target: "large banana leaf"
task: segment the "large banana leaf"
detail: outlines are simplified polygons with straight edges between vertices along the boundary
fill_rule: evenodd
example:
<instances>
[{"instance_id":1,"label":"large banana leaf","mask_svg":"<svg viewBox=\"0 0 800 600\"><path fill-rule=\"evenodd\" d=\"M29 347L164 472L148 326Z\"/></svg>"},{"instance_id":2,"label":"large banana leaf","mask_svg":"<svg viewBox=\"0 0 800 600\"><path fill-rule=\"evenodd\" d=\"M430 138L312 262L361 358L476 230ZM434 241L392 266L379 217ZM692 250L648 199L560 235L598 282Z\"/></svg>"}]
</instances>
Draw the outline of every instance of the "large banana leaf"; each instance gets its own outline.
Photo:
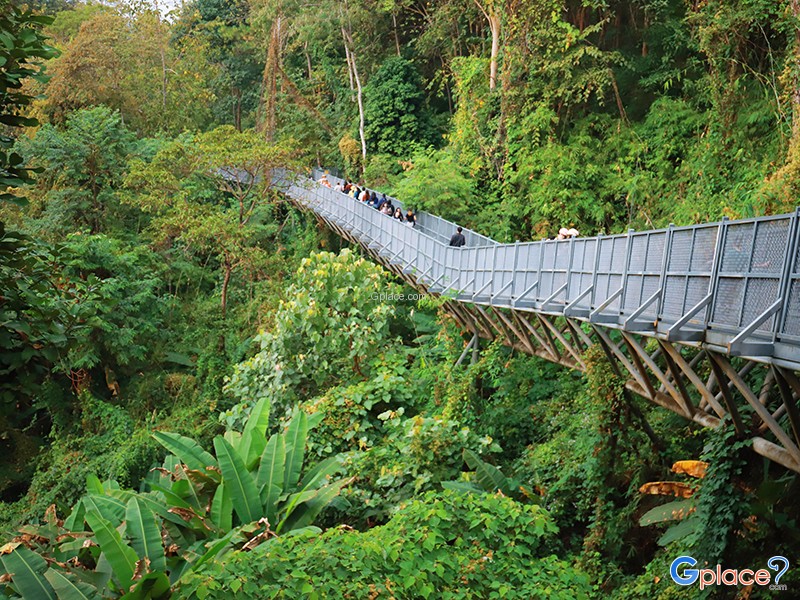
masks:
<instances>
[{"instance_id":1,"label":"large banana leaf","mask_svg":"<svg viewBox=\"0 0 800 600\"><path fill-rule=\"evenodd\" d=\"M238 451L244 460L248 470L253 470L266 445L266 432L268 427L270 410L270 403L266 397L258 401L253 408L242 433L241 444Z\"/></svg>"},{"instance_id":2,"label":"large banana leaf","mask_svg":"<svg viewBox=\"0 0 800 600\"><path fill-rule=\"evenodd\" d=\"M283 489L287 491L293 490L299 481L303 460L308 430L307 417L304 411L296 409L285 434L286 452Z\"/></svg>"},{"instance_id":3,"label":"large banana leaf","mask_svg":"<svg viewBox=\"0 0 800 600\"><path fill-rule=\"evenodd\" d=\"M135 552L131 547L124 543L120 534L107 519L103 518L99 513L93 510L87 510L85 518L95 535L98 545L108 561L122 589L128 589L131 584L136 563L138 559Z\"/></svg>"},{"instance_id":4,"label":"large banana leaf","mask_svg":"<svg viewBox=\"0 0 800 600\"><path fill-rule=\"evenodd\" d=\"M70 514L65 521L64 528L71 532L82 531L84 522L85 508L82 500L79 500L73 508Z\"/></svg>"},{"instance_id":5,"label":"large banana leaf","mask_svg":"<svg viewBox=\"0 0 800 600\"><path fill-rule=\"evenodd\" d=\"M97 495L92 493L82 498L86 511L93 510L97 512L106 519L111 522L114 527L119 526L123 521L126 509L126 503L119 499L114 497L102 495Z\"/></svg>"},{"instance_id":6,"label":"large banana leaf","mask_svg":"<svg viewBox=\"0 0 800 600\"><path fill-rule=\"evenodd\" d=\"M104 495L105 493L102 482L100 481L98 477L93 474L89 474L87 477L87 493L99 495Z\"/></svg>"},{"instance_id":7,"label":"large banana leaf","mask_svg":"<svg viewBox=\"0 0 800 600\"><path fill-rule=\"evenodd\" d=\"M189 469L204 471L210 466L217 466L213 456L203 449L195 440L175 433L157 431L153 433L153 437L163 446L178 457Z\"/></svg>"},{"instance_id":8,"label":"large banana leaf","mask_svg":"<svg viewBox=\"0 0 800 600\"><path fill-rule=\"evenodd\" d=\"M170 583L168 578L164 572L153 572L145 575L137 581L133 590L123 596L121 600L165 600L170 597L171 593Z\"/></svg>"},{"instance_id":9,"label":"large banana leaf","mask_svg":"<svg viewBox=\"0 0 800 600\"><path fill-rule=\"evenodd\" d=\"M121 491L117 492L111 492L119 499L129 502L131 498L135 496L141 504L145 506L152 512L165 520L173 523L177 525L186 525L185 521L177 515L168 511L170 507L164 500L157 496L158 492L156 491L145 493L136 494L129 491Z\"/></svg>"},{"instance_id":10,"label":"large banana leaf","mask_svg":"<svg viewBox=\"0 0 800 600\"><path fill-rule=\"evenodd\" d=\"M132 497L127 504L126 513L126 532L133 548L139 558L147 557L150 561L152 570L157 571L166 571L166 561L159 526L152 512L136 497Z\"/></svg>"},{"instance_id":11,"label":"large banana leaf","mask_svg":"<svg viewBox=\"0 0 800 600\"><path fill-rule=\"evenodd\" d=\"M320 462L313 468L307 471L299 485L300 492L301 491L318 487L329 477L342 469L342 460L340 456L336 455Z\"/></svg>"},{"instance_id":12,"label":"large banana leaf","mask_svg":"<svg viewBox=\"0 0 800 600\"><path fill-rule=\"evenodd\" d=\"M644 526L670 521L680 520L686 517L693 512L695 501L692 499L683 499L669 502L652 508L639 518L639 525Z\"/></svg>"},{"instance_id":13,"label":"large banana leaf","mask_svg":"<svg viewBox=\"0 0 800 600\"><path fill-rule=\"evenodd\" d=\"M211 505L211 519L220 531L225 532L229 531L232 527L232 517L233 505L230 492L223 482L218 486Z\"/></svg>"},{"instance_id":14,"label":"large banana leaf","mask_svg":"<svg viewBox=\"0 0 800 600\"><path fill-rule=\"evenodd\" d=\"M44 576L44 572L48 569L46 561L36 553L23 546L18 546L8 554L0 555L5 571L10 575L14 587L24 600L57 600L53 588Z\"/></svg>"},{"instance_id":15,"label":"large banana leaf","mask_svg":"<svg viewBox=\"0 0 800 600\"><path fill-rule=\"evenodd\" d=\"M260 494L267 518L271 524L275 524L277 520L277 502L283 491L285 462L286 456L285 437L281 434L274 434L269 439L262 455L257 476L257 486L261 490Z\"/></svg>"},{"instance_id":16,"label":"large banana leaf","mask_svg":"<svg viewBox=\"0 0 800 600\"><path fill-rule=\"evenodd\" d=\"M101 597L97 589L88 584L83 582L75 581L70 577L54 569L48 569L45 573L46 578L53 588L59 600L99 600Z\"/></svg>"},{"instance_id":17,"label":"large banana leaf","mask_svg":"<svg viewBox=\"0 0 800 600\"><path fill-rule=\"evenodd\" d=\"M277 533L306 527L310 525L323 509L327 507L340 492L343 487L350 484L354 478L340 480L308 493L310 497L306 499L304 498L294 506L290 513L287 514L275 530Z\"/></svg>"},{"instance_id":18,"label":"large banana leaf","mask_svg":"<svg viewBox=\"0 0 800 600\"><path fill-rule=\"evenodd\" d=\"M214 440L214 445L223 478L223 482L230 491L234 510L242 523L249 523L262 517L263 509L255 480L251 474L246 468L241 456L235 450L223 437L217 436Z\"/></svg>"},{"instance_id":19,"label":"large banana leaf","mask_svg":"<svg viewBox=\"0 0 800 600\"><path fill-rule=\"evenodd\" d=\"M475 470L477 483L487 492L494 493L498 490L502 491L506 495L512 495L513 491L509 488L506 476L498 469L480 459L477 454L467 448L463 452L463 457L465 461L470 468Z\"/></svg>"}]
</instances>

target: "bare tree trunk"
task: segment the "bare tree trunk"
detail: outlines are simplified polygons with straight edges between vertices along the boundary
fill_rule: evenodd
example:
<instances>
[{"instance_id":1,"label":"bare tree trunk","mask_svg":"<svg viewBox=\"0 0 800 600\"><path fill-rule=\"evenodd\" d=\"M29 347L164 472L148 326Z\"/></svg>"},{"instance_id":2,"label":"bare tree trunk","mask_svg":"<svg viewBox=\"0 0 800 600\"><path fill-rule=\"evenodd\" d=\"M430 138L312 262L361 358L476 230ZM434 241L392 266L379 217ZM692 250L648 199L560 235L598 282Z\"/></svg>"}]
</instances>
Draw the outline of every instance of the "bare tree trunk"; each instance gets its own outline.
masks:
<instances>
[{"instance_id":1,"label":"bare tree trunk","mask_svg":"<svg viewBox=\"0 0 800 600\"><path fill-rule=\"evenodd\" d=\"M395 12L393 10L392 16L394 36L396 47L396 52L398 57L401 57L401 52L397 25L396 16Z\"/></svg>"},{"instance_id":2,"label":"bare tree trunk","mask_svg":"<svg viewBox=\"0 0 800 600\"><path fill-rule=\"evenodd\" d=\"M261 127L268 142L274 141L276 129L277 79L279 63L281 16L277 15L271 27L269 45L263 79L262 102L264 110Z\"/></svg>"},{"instance_id":3,"label":"bare tree trunk","mask_svg":"<svg viewBox=\"0 0 800 600\"><path fill-rule=\"evenodd\" d=\"M227 300L229 284L231 278L232 266L229 260L225 258L224 265L224 272L223 283L221 293L221 308L222 316L225 317L226 315L227 304Z\"/></svg>"},{"instance_id":4,"label":"bare tree trunk","mask_svg":"<svg viewBox=\"0 0 800 600\"><path fill-rule=\"evenodd\" d=\"M490 61L490 71L489 86L491 91L496 90L498 66L497 64L499 52L501 28L501 22L500 17L495 8L491 6L492 0L486 1L486 6L482 5L479 0L473 0L488 21L492 37Z\"/></svg>"},{"instance_id":5,"label":"bare tree trunk","mask_svg":"<svg viewBox=\"0 0 800 600\"><path fill-rule=\"evenodd\" d=\"M497 81L497 69L498 71L497 60L499 51L500 29L500 19L498 15L494 14L489 14L489 20L492 38L490 65L490 90L495 90Z\"/></svg>"},{"instance_id":6,"label":"bare tree trunk","mask_svg":"<svg viewBox=\"0 0 800 600\"><path fill-rule=\"evenodd\" d=\"M352 75L356 85L358 109L359 109L359 131L362 153L362 169L366 161L367 151L365 137L365 122L363 104L362 86L357 68L356 57L355 53L353 49L354 44L350 33L342 26L342 33L345 39L345 43L346 53L349 44L349 60L352 71Z\"/></svg>"}]
</instances>

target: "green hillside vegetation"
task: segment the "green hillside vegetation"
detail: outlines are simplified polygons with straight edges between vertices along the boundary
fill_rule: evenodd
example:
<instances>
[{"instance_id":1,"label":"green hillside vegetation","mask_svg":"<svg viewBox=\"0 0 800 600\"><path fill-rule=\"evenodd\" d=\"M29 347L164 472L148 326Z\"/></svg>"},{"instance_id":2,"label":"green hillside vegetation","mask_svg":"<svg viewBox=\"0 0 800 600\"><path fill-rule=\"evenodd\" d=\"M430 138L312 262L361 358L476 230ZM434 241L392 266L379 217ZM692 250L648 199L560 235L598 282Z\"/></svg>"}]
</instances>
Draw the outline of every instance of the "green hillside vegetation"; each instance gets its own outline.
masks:
<instances>
[{"instance_id":1,"label":"green hillside vegetation","mask_svg":"<svg viewBox=\"0 0 800 600\"><path fill-rule=\"evenodd\" d=\"M71 600L75 598L650 598L772 598L769 589L681 589L669 579L669 564L681 554L738 568L760 568L770 555L799 556L798 475L757 457L725 421L717 430L703 429L628 393L600 350L587 352L585 376L495 343L483 343L474 360L456 364L469 338L435 298L387 303L379 295L413 291L286 200L265 175L280 166L299 171L318 164L502 241L543 239L566 225L586 235L794 211L800 185L800 4L795 0L401 0L373 1L191 0L166 16L145 2L0 1L0 592L7 598ZM643 495L642 484L677 480L691 487L691 499ZM678 460L703 460L709 467L702 479L671 472ZM800 575L793 564L780 583L796 590ZM220 176L222 166L251 176L240 183Z\"/></svg>"}]
</instances>

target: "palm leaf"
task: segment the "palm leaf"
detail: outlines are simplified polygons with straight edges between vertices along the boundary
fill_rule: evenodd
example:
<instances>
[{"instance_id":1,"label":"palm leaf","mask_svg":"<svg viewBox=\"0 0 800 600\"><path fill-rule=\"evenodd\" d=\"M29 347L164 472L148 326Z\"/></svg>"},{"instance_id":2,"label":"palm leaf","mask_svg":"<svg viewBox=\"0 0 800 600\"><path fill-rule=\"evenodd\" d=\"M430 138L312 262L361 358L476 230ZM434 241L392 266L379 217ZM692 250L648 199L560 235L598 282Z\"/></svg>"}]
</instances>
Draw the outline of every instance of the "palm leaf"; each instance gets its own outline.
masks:
<instances>
[{"instance_id":1,"label":"palm leaf","mask_svg":"<svg viewBox=\"0 0 800 600\"><path fill-rule=\"evenodd\" d=\"M694 505L693 499L685 499L683 500L672 501L662 505L657 506L650 510L640 517L639 522L640 526L646 526L659 523L676 520L680 520L687 516L692 512Z\"/></svg>"},{"instance_id":2,"label":"palm leaf","mask_svg":"<svg viewBox=\"0 0 800 600\"><path fill-rule=\"evenodd\" d=\"M82 501L87 511L92 510L97 512L106 519L110 521L114 527L119 526L123 521L126 509L126 503L117 498L109 496L100 496L93 494L83 497Z\"/></svg>"},{"instance_id":3,"label":"palm leaf","mask_svg":"<svg viewBox=\"0 0 800 600\"><path fill-rule=\"evenodd\" d=\"M73 581L74 580L59 571L52 569L48 569L45 573L46 578L53 588L59 600L99 600L101 597L97 589L86 583Z\"/></svg>"},{"instance_id":4,"label":"palm leaf","mask_svg":"<svg viewBox=\"0 0 800 600\"><path fill-rule=\"evenodd\" d=\"M262 506L254 478L247 469L241 457L224 437L218 436L214 440L214 445L223 478L223 482L230 491L234 510L242 523L249 523L256 520L262 516Z\"/></svg>"},{"instance_id":5,"label":"palm leaf","mask_svg":"<svg viewBox=\"0 0 800 600\"><path fill-rule=\"evenodd\" d=\"M97 542L116 576L122 589L126 589L130 587L137 559L136 553L131 547L124 543L120 534L109 521L93 510L87 510L85 517L87 522L95 535Z\"/></svg>"},{"instance_id":6,"label":"palm leaf","mask_svg":"<svg viewBox=\"0 0 800 600\"><path fill-rule=\"evenodd\" d=\"M154 515L137 497L132 497L127 504L126 513L126 531L132 546L139 558L148 558L154 571L166 571L166 561L159 528Z\"/></svg>"},{"instance_id":7,"label":"palm leaf","mask_svg":"<svg viewBox=\"0 0 800 600\"><path fill-rule=\"evenodd\" d=\"M163 446L178 457L189 469L205 471L207 467L216 465L214 457L202 448L195 440L175 433L157 431L152 434L155 439Z\"/></svg>"},{"instance_id":8,"label":"palm leaf","mask_svg":"<svg viewBox=\"0 0 800 600\"><path fill-rule=\"evenodd\" d=\"M49 582L45 579L44 574L48 567L46 561L36 553L23 546L18 546L12 552L0 556L5 570L10 576L15 588L24 600L56 600L54 591Z\"/></svg>"},{"instance_id":9,"label":"palm leaf","mask_svg":"<svg viewBox=\"0 0 800 600\"><path fill-rule=\"evenodd\" d=\"M477 454L466 448L463 453L464 460L470 468L475 470L477 484L487 492L494 493L498 490L510 496L512 492L509 488L506 476L498 469L480 459Z\"/></svg>"},{"instance_id":10,"label":"palm leaf","mask_svg":"<svg viewBox=\"0 0 800 600\"><path fill-rule=\"evenodd\" d=\"M283 490L288 491L293 490L299 480L302 466L308 429L307 424L307 417L304 411L296 409L285 434L286 453Z\"/></svg>"},{"instance_id":11,"label":"palm leaf","mask_svg":"<svg viewBox=\"0 0 800 600\"><path fill-rule=\"evenodd\" d=\"M310 525L323 509L329 505L340 492L342 488L352 482L354 478L343 479L313 491L310 498L302 500L302 504L298 504L293 507L290 514L287 514L276 529L276 533L306 527Z\"/></svg>"},{"instance_id":12,"label":"palm leaf","mask_svg":"<svg viewBox=\"0 0 800 600\"><path fill-rule=\"evenodd\" d=\"M285 439L282 434L274 434L269 440L261 457L259 469L257 475L257 486L261 490L260 494L267 518L272 525L277 521L277 506L278 500L283 491L286 454Z\"/></svg>"},{"instance_id":13,"label":"palm leaf","mask_svg":"<svg viewBox=\"0 0 800 600\"><path fill-rule=\"evenodd\" d=\"M137 580L135 587L128 593L123 596L121 600L160 600L169 598L171 594L170 582L166 574L162 572L155 572L144 575L141 579Z\"/></svg>"},{"instance_id":14,"label":"palm leaf","mask_svg":"<svg viewBox=\"0 0 800 600\"><path fill-rule=\"evenodd\" d=\"M218 486L211 505L211 521L223 532L228 532L232 527L232 513L233 507L231 495L224 483Z\"/></svg>"},{"instance_id":15,"label":"palm leaf","mask_svg":"<svg viewBox=\"0 0 800 600\"><path fill-rule=\"evenodd\" d=\"M266 432L268 427L270 411L270 403L266 397L258 401L253 408L242 433L242 438L239 452L246 464L248 470L252 470L254 467L258 458L263 452L266 445Z\"/></svg>"}]
</instances>

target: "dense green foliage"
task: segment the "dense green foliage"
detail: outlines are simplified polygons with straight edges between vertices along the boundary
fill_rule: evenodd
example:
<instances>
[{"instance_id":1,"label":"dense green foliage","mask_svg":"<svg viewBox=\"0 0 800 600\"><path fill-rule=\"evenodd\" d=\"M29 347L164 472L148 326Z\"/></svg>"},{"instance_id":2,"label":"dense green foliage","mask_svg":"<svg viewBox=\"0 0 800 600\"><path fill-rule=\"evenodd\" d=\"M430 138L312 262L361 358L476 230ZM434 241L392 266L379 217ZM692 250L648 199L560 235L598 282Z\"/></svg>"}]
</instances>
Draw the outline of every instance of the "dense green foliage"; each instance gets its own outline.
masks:
<instances>
[{"instance_id":1,"label":"dense green foliage","mask_svg":"<svg viewBox=\"0 0 800 600\"><path fill-rule=\"evenodd\" d=\"M273 169L321 164L391 192L408 204L448 217L503 241L539 239L569 225L587 234L792 210L800 189L800 3L793 0L529 0L366 1L191 0L167 17L142 2L101 3L55 0L21 4L0 0L0 376L0 594L12 598L440 597L673 599L711 595L675 586L667 574L672 557L687 553L710 563L754 568L773 554L798 555L797 475L758 460L727 421L711 432L633 397L599 348L585 353L585 376L483 340L472 361L456 365L468 336L432 299L410 302L384 299L408 288L286 202L271 184ZM683 458L706 461L705 477L670 482L690 497L644 495L642 486L675 478L669 466ZM768 598L768 590L740 589L741 598ZM796 590L796 568L781 581Z\"/></svg>"}]
</instances>

